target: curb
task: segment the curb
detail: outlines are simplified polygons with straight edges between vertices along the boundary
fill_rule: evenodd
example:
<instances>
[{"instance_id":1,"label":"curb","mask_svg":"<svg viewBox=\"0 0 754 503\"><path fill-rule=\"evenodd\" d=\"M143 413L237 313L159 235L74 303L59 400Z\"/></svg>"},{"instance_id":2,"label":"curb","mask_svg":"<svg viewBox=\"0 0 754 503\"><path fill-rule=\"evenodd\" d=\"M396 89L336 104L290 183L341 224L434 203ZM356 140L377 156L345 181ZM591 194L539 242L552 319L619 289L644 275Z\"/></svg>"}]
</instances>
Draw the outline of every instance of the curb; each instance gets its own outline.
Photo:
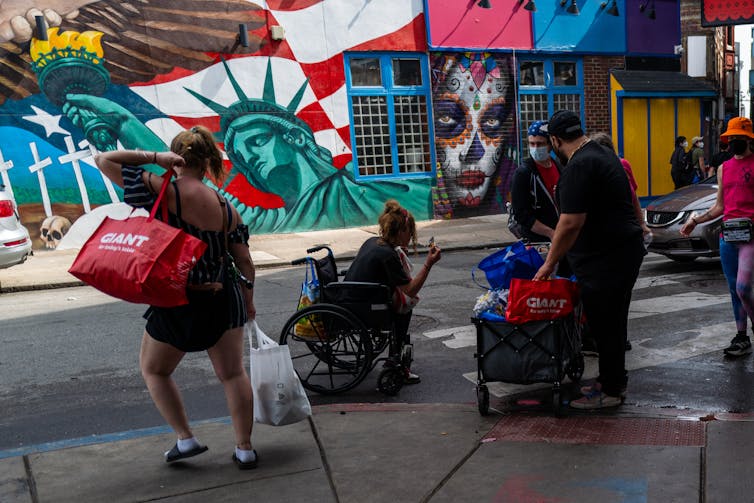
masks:
<instances>
[{"instance_id":1,"label":"curb","mask_svg":"<svg viewBox=\"0 0 754 503\"><path fill-rule=\"evenodd\" d=\"M55 283L46 283L32 284L4 287L0 284L0 294L57 289L73 287L86 286L85 282L78 280L69 280ZM449 245L442 248L443 251L481 250L482 249L497 248L508 246L513 242L496 241L466 245ZM256 270L288 267L297 267L291 265L290 261L279 260L262 263L255 263ZM336 262L352 261L356 257L356 252L347 252L344 254L334 256ZM426 253L427 247L417 248L417 255Z\"/></svg>"}]
</instances>

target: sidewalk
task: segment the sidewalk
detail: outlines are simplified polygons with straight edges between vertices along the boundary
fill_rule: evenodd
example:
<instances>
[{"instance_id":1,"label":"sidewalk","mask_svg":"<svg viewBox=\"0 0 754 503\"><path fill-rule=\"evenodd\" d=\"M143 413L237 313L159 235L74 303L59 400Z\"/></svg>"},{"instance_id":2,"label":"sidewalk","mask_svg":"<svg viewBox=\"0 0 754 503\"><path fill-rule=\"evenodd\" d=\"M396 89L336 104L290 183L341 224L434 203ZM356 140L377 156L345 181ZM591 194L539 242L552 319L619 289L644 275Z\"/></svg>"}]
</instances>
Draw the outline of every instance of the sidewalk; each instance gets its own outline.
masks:
<instances>
[{"instance_id":1,"label":"sidewalk","mask_svg":"<svg viewBox=\"0 0 754 503\"><path fill-rule=\"evenodd\" d=\"M637 409L625 405L616 411L577 413L558 419L545 410L480 416L475 404L397 404L344 404L315 406L312 420L280 428L256 425L252 440L261 457L258 469L242 473L231 461L233 434L227 417L195 424L197 437L211 448L206 454L167 466L161 454L175 443L175 436L165 427L70 440L0 452L0 502L136 502L160 500L170 502L258 501L355 502L464 502L468 501L523 502L735 502L754 501L754 488L746 461L754 448L754 415L688 413L682 418L677 410ZM257 267L281 266L305 254L306 247L328 242L340 260L352 258L363 241L376 232L375 226L353 229L252 237L251 243ZM506 215L419 223L419 237L425 244L431 235L444 250L499 246L514 241L506 227ZM38 252L26 263L0 272L0 293L80 284L66 272L76 252ZM493 409L501 404L492 399Z\"/></svg>"},{"instance_id":2,"label":"sidewalk","mask_svg":"<svg viewBox=\"0 0 754 503\"><path fill-rule=\"evenodd\" d=\"M237 502L246 501L275 502L585 502L752 502L752 484L747 461L754 445L754 424L747 421L702 421L696 418L634 416L629 409L614 413L577 415L563 418L529 414L480 416L473 404L346 404L315 407L313 420L283 427L255 426L253 443L261 458L257 470L239 471L231 460L234 436L226 418L195 425L196 436L211 449L205 454L168 465L161 456L175 441L174 434L162 431L127 432L103 438L87 438L71 446L38 446L37 451L0 458L0 501L7 503L59 502Z\"/></svg>"},{"instance_id":3,"label":"sidewalk","mask_svg":"<svg viewBox=\"0 0 754 503\"><path fill-rule=\"evenodd\" d=\"M252 236L250 242L252 257L257 268L285 266L292 260L306 255L306 249L318 244L329 244L338 260L352 259L365 239L377 234L378 229L376 225L364 227L299 233L259 235ZM417 222L419 241L425 244L434 235L437 244L444 250L493 247L516 241L507 228L507 215L492 215L454 220L434 220ZM38 250L25 263L6 269L0 269L0 293L82 285L81 281L66 272L78 253L74 250L56 251Z\"/></svg>"}]
</instances>

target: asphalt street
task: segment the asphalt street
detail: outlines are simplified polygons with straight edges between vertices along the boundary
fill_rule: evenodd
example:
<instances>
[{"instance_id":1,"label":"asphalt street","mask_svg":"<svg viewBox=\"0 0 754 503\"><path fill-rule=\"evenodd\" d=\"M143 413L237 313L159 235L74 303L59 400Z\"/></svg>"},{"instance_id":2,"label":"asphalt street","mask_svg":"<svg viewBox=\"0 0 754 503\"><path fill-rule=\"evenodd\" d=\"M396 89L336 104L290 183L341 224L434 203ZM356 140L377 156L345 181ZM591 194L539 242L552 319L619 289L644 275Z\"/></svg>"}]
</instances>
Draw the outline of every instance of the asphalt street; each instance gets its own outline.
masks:
<instances>
[{"instance_id":1,"label":"asphalt street","mask_svg":"<svg viewBox=\"0 0 754 503\"><path fill-rule=\"evenodd\" d=\"M138 347L143 324L141 307L111 299L87 287L0 295L0 342L4 349L0 359L1 450L42 443L163 425L151 402L138 372ZM725 360L720 352L734 332L727 293L718 260L702 260L682 265L652 254L646 260L634 292L629 328L635 349L627 355L630 374L628 404L647 409L678 409L741 412L753 410L747 391L752 384L752 359ZM311 396L312 404L372 402L440 403L475 403L474 385L476 369L474 332L469 320L474 301L483 291L471 281L470 269L489 251L472 250L445 254L425 286L412 323L416 371L424 381L418 386L405 387L397 397L389 398L376 391L376 371L354 390L333 397ZM303 274L303 268L261 269L257 282L258 321L267 334L277 338L284 322L294 311ZM188 355L176 374L193 421L226 416L225 400L204 353ZM547 404L547 385L518 386L491 382L492 408L505 409L536 407L537 401ZM587 358L586 377L594 376L597 359ZM566 392L574 393L575 385L566 385Z\"/></svg>"}]
</instances>

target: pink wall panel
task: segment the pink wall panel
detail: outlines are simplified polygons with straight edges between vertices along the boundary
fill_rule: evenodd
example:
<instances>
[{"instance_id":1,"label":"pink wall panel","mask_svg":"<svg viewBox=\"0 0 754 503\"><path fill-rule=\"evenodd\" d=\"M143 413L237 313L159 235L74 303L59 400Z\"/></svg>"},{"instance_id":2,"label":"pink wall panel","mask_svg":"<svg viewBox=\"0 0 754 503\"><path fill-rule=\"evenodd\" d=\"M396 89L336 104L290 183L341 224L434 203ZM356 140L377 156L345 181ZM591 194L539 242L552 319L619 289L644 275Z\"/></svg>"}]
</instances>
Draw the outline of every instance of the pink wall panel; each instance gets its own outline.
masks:
<instances>
[{"instance_id":1,"label":"pink wall panel","mask_svg":"<svg viewBox=\"0 0 754 503\"><path fill-rule=\"evenodd\" d=\"M431 43L433 47L477 48L488 49L532 49L532 26L530 14L518 0L490 0L491 8L478 7L478 0L427 0Z\"/></svg>"}]
</instances>

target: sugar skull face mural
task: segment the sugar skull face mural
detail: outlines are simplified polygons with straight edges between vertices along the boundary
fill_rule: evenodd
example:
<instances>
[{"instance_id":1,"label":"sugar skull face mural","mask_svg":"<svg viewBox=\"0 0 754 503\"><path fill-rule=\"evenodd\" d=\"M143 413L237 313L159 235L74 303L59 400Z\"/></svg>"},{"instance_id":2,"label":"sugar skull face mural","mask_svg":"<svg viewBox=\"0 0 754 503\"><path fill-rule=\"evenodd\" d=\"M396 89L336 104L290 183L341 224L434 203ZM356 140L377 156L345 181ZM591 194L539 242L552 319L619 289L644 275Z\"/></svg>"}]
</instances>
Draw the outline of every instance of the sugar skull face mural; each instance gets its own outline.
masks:
<instances>
[{"instance_id":1,"label":"sugar skull face mural","mask_svg":"<svg viewBox=\"0 0 754 503\"><path fill-rule=\"evenodd\" d=\"M499 209L513 166L511 159L513 152L511 140L515 138L515 124L513 120L514 94L510 60L507 56L496 58L484 53L458 55L436 55L433 60L433 87L434 121L438 168L438 187L435 199L435 213L445 217L492 212Z\"/></svg>"}]
</instances>

